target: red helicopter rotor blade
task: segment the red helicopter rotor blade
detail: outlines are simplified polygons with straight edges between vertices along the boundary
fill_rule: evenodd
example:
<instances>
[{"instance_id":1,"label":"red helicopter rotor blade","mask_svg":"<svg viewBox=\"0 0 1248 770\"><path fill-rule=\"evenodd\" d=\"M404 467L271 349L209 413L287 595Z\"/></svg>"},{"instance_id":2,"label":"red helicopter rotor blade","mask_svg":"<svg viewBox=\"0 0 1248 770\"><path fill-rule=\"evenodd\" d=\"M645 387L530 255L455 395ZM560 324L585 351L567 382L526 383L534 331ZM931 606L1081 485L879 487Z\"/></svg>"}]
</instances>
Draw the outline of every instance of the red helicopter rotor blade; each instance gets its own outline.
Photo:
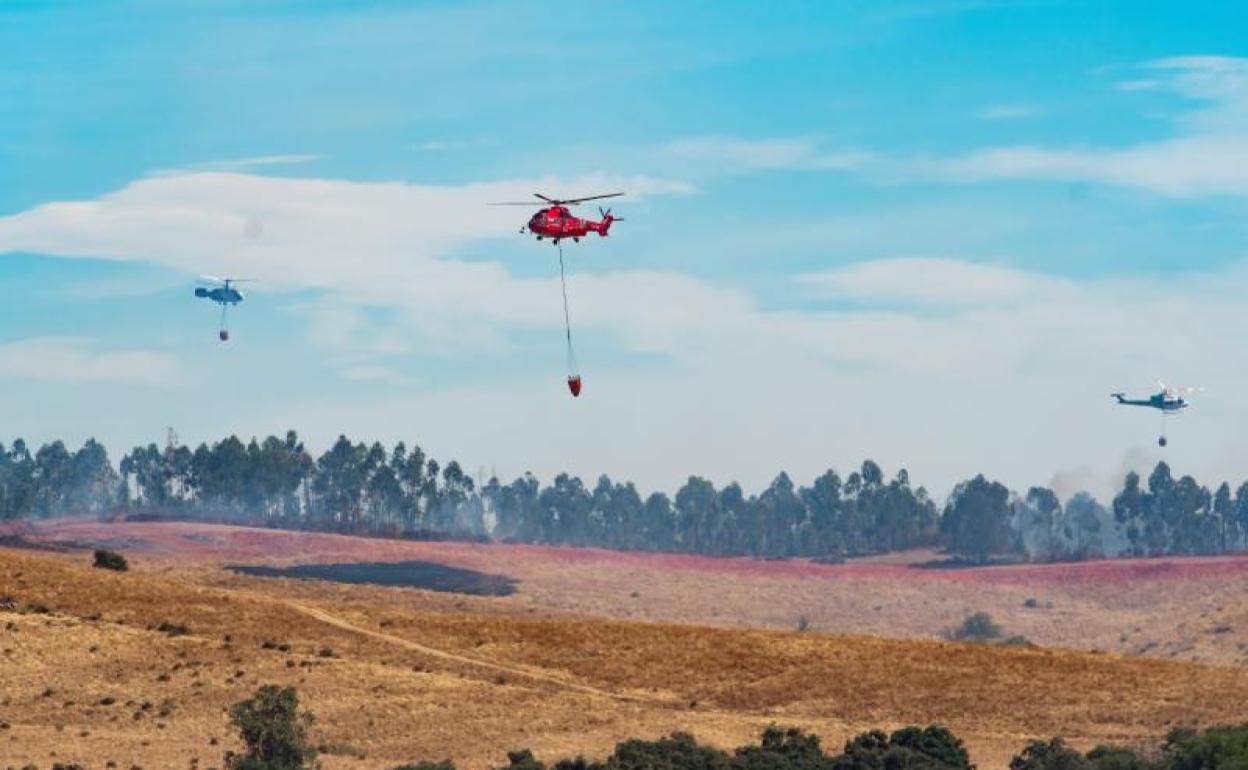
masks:
<instances>
[{"instance_id":1,"label":"red helicopter rotor blade","mask_svg":"<svg viewBox=\"0 0 1248 770\"><path fill-rule=\"evenodd\" d=\"M626 193L620 192L590 196L580 198L564 200L558 202L564 204L573 205L588 201L622 196Z\"/></svg>"}]
</instances>

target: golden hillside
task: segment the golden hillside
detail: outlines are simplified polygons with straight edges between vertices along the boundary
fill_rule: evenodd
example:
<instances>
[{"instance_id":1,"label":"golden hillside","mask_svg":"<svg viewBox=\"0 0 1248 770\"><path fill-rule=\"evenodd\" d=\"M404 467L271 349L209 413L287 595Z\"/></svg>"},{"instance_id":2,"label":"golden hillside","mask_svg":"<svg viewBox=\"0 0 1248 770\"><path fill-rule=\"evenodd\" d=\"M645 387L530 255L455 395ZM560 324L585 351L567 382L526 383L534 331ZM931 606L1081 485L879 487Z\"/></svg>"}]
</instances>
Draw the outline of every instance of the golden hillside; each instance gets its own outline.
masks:
<instances>
[{"instance_id":1,"label":"golden hillside","mask_svg":"<svg viewBox=\"0 0 1248 770\"><path fill-rule=\"evenodd\" d=\"M0 596L13 596L23 608L44 603L52 614L0 611L0 642L4 675L0 680L0 756L6 764L49 766L54 760L160 768L219 766L222 751L235 744L223 710L264 683L294 684L317 719L316 740L329 748L325 768L387 768L408 760L451 758L467 769L503 763L505 750L529 746L541 757L604 753L623 737L654 737L680 728L725 747L748 742L769 722L808 726L833 747L861 729L933 722L947 724L965 740L980 767L1001 767L1027 738L1063 734L1078 744L1147 740L1174 726L1239 721L1248 708L1248 670L1100 654L595 619L537 610L520 599L465 599L415 590L347 587L315 582L225 576L204 561L138 557L127 574L92 569L86 552L55 554L0 549ZM155 629L163 623L185 625L190 632L176 637Z\"/></svg>"}]
</instances>

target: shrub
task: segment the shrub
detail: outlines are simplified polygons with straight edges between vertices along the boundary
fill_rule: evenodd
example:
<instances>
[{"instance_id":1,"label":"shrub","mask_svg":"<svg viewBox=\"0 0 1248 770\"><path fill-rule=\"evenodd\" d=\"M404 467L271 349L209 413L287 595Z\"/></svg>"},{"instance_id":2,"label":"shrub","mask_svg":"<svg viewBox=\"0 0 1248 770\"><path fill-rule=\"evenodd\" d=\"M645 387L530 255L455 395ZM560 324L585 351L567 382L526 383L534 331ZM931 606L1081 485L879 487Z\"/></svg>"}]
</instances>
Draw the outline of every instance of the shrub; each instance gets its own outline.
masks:
<instances>
[{"instance_id":1,"label":"shrub","mask_svg":"<svg viewBox=\"0 0 1248 770\"><path fill-rule=\"evenodd\" d=\"M1048 741L1031 741L1022 752L1010 761L1010 770L1089 770L1091 764L1080 752L1067 746L1062 739L1056 737Z\"/></svg>"},{"instance_id":2,"label":"shrub","mask_svg":"<svg viewBox=\"0 0 1248 770\"><path fill-rule=\"evenodd\" d=\"M799 617L797 624L797 629L800 633L809 630L810 624L807 617L803 615Z\"/></svg>"},{"instance_id":3,"label":"shrub","mask_svg":"<svg viewBox=\"0 0 1248 770\"><path fill-rule=\"evenodd\" d=\"M1248 725L1211 728L1200 733L1188 730L1172 731L1163 746L1162 766L1169 770L1204 770L1208 768L1240 768L1248 766Z\"/></svg>"},{"instance_id":4,"label":"shrub","mask_svg":"<svg viewBox=\"0 0 1248 770\"><path fill-rule=\"evenodd\" d=\"M1040 607L1039 601L1035 597L1031 597L1026 599L1023 603L1023 607L1030 609L1036 609Z\"/></svg>"},{"instance_id":5,"label":"shrub","mask_svg":"<svg viewBox=\"0 0 1248 770\"><path fill-rule=\"evenodd\" d=\"M817 737L796 728L783 728L772 725L763 732L759 744L740 747L732 754L699 743L689 734L678 733L653 741L633 739L617 744L612 754L601 762L591 762L582 757L561 760L549 766L551 770L974 770L960 740L944 727L908 727L889 734L879 731L865 732L846 744L844 755L830 756L824 752ZM529 750L508 752L508 764L496 770L547 770L547 765L535 759ZM450 760L439 763L424 762L396 767L391 770L455 770ZM1116 770L1137 770L1133 768L1120 768Z\"/></svg>"},{"instance_id":6,"label":"shrub","mask_svg":"<svg viewBox=\"0 0 1248 770\"><path fill-rule=\"evenodd\" d=\"M508 764L505 768L499 770L545 770L545 765L534 758L530 750L522 750L507 752Z\"/></svg>"},{"instance_id":7,"label":"shrub","mask_svg":"<svg viewBox=\"0 0 1248 770\"><path fill-rule=\"evenodd\" d=\"M317 752L307 744L307 729L313 721L311 713L299 711L297 692L293 687L280 688L274 685L265 685L258 689L253 697L235 704L230 710L231 722L239 731L244 744L244 752L240 754L226 753L224 766L230 770L301 770L312 767Z\"/></svg>"},{"instance_id":8,"label":"shrub","mask_svg":"<svg viewBox=\"0 0 1248 770\"><path fill-rule=\"evenodd\" d=\"M948 729L937 726L922 728L911 726L888 735L878 730L862 734L847 743L843 755L831 759L827 766L831 770L873 770L877 768L905 768L909 770L973 770L969 757L961 741Z\"/></svg>"},{"instance_id":9,"label":"shrub","mask_svg":"<svg viewBox=\"0 0 1248 770\"><path fill-rule=\"evenodd\" d=\"M1092 770L1148 770L1152 765L1129 748L1098 746L1086 755Z\"/></svg>"},{"instance_id":10,"label":"shrub","mask_svg":"<svg viewBox=\"0 0 1248 770\"><path fill-rule=\"evenodd\" d=\"M155 630L166 634L173 637L186 635L190 633L190 629L184 625L166 622L162 622L157 626Z\"/></svg>"},{"instance_id":11,"label":"shrub","mask_svg":"<svg viewBox=\"0 0 1248 770\"><path fill-rule=\"evenodd\" d=\"M668 737L653 741L631 740L618 744L613 753L604 764L611 770L642 770L648 768L670 768L674 770L729 770L732 766L732 760L726 753L711 747L699 745L691 735L683 733L675 733Z\"/></svg>"},{"instance_id":12,"label":"shrub","mask_svg":"<svg viewBox=\"0 0 1248 770\"><path fill-rule=\"evenodd\" d=\"M966 617L960 626L950 631L947 636L952 640L959 641L992 641L1001 638L1004 633L1001 627L997 625L986 612L978 612Z\"/></svg>"},{"instance_id":13,"label":"shrub","mask_svg":"<svg viewBox=\"0 0 1248 770\"><path fill-rule=\"evenodd\" d=\"M817 770L823 766L827 759L821 748L819 740L816 736L808 735L796 728L782 729L774 725L766 728L761 737L761 745L743 747L737 750L734 759L733 766L742 770L777 770L781 768L807 768Z\"/></svg>"},{"instance_id":14,"label":"shrub","mask_svg":"<svg viewBox=\"0 0 1248 770\"><path fill-rule=\"evenodd\" d=\"M125 557L118 553L104 549L98 549L94 551L94 560L93 567L117 571L128 571L128 563Z\"/></svg>"}]
</instances>

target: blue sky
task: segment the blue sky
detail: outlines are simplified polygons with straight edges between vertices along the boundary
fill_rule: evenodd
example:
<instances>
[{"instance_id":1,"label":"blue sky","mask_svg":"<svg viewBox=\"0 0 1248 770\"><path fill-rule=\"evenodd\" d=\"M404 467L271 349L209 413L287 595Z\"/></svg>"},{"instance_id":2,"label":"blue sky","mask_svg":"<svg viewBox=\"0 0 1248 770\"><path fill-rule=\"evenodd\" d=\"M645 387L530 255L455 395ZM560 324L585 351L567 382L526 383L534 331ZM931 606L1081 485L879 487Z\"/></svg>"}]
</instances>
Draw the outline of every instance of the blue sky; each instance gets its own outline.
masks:
<instances>
[{"instance_id":1,"label":"blue sky","mask_svg":"<svg viewBox=\"0 0 1248 770\"><path fill-rule=\"evenodd\" d=\"M758 487L783 467L801 479L871 457L940 491L980 470L1013 484L1107 489L1121 470L1154 462L1158 419L1109 405L1109 391L1148 389L1157 377L1208 387L1196 410L1173 421L1167 458L1180 470L1214 478L1248 478L1248 442L1228 427L1248 419L1241 395L1248 213L1248 54L1239 3L1019 2L575 4L358 2L19 2L0 3L0 279L9 291L0 315L0 369L8 396L0 409L5 436L104 440L115 450L160 438L170 424L189 442L297 428L318 449L342 431L360 439L406 440L484 471L606 473L671 490L690 472ZM629 221L568 251L572 312L586 394L573 402L565 389L554 249L515 234L526 212L482 205L499 197L590 194L620 187L630 193L616 207ZM215 308L190 296L197 273L234 273L260 279L234 317L231 343L217 345Z\"/></svg>"}]
</instances>

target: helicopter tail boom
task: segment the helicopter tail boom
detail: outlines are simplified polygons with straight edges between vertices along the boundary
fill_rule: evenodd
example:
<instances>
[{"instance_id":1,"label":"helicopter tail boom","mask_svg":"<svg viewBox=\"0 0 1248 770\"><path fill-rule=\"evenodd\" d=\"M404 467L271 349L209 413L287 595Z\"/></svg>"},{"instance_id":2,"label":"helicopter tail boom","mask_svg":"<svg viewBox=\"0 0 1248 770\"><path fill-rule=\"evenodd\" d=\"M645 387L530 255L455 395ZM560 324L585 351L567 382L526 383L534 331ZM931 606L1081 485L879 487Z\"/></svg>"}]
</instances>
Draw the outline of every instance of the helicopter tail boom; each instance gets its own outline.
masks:
<instances>
[{"instance_id":1,"label":"helicopter tail boom","mask_svg":"<svg viewBox=\"0 0 1248 770\"><path fill-rule=\"evenodd\" d=\"M604 210L599 206L599 213L602 218L600 222L595 223L591 221L587 223L590 230L595 231L602 237L607 236L612 224L617 221L623 221L623 219L614 216L610 208Z\"/></svg>"}]
</instances>

